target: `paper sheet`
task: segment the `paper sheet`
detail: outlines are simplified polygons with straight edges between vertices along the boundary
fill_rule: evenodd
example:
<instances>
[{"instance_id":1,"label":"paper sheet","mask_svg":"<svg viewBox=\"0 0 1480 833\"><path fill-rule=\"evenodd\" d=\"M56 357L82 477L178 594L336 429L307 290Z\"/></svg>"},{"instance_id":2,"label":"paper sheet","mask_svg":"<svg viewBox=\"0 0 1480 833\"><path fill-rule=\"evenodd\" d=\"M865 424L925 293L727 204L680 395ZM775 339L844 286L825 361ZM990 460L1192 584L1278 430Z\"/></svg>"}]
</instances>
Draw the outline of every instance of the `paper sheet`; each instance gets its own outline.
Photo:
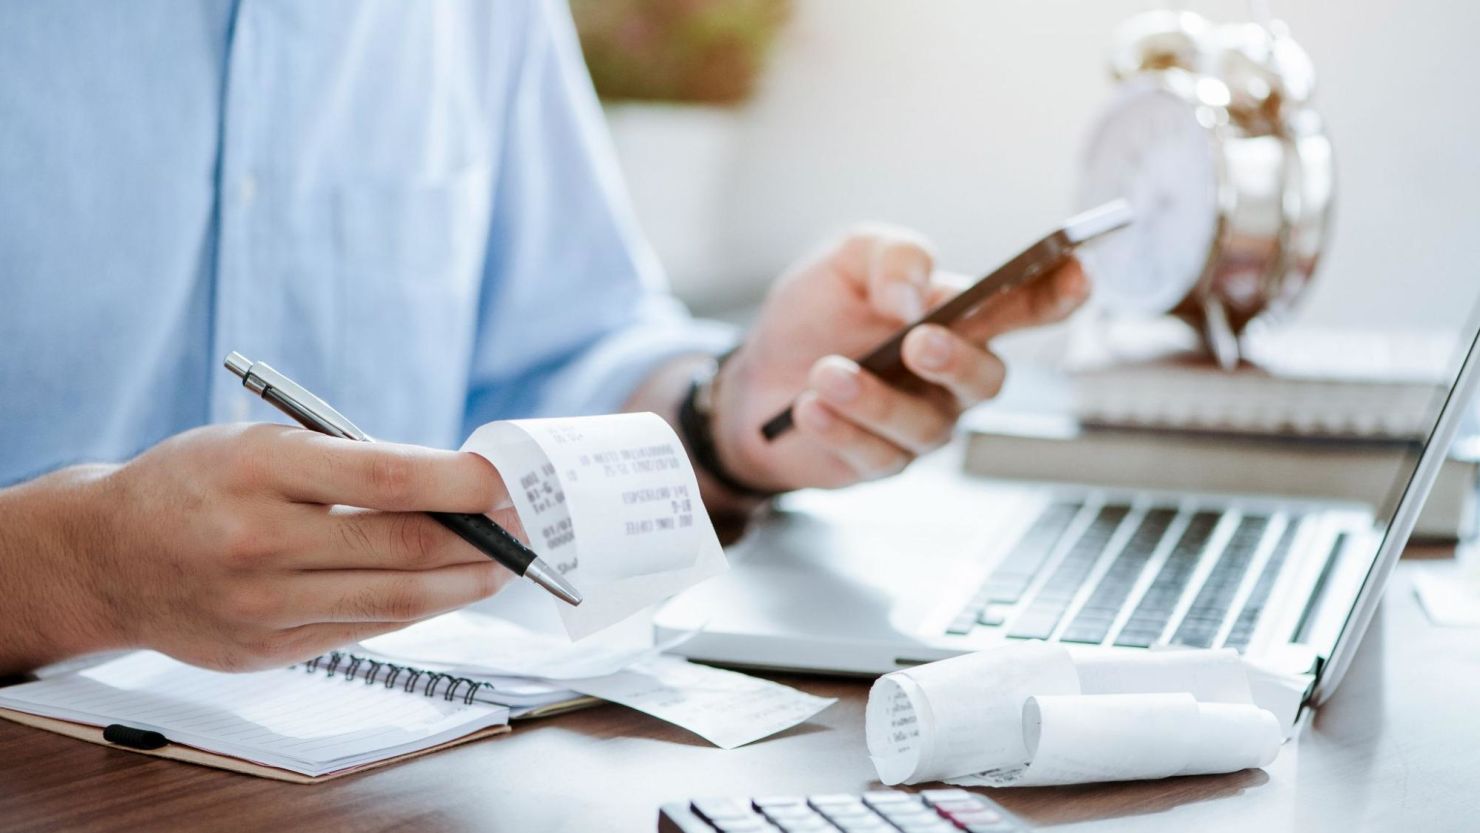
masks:
<instances>
[{"instance_id":1,"label":"paper sheet","mask_svg":"<svg viewBox=\"0 0 1480 833\"><path fill-rule=\"evenodd\" d=\"M1461 627L1480 627L1480 583L1471 572L1454 569L1448 565L1442 570L1426 565L1412 572L1412 579L1415 591L1432 624L1438 626Z\"/></svg>"},{"instance_id":2,"label":"paper sheet","mask_svg":"<svg viewBox=\"0 0 1480 833\"><path fill-rule=\"evenodd\" d=\"M462 447L491 461L503 477L534 550L579 589L585 598L580 607L558 606L567 634L575 640L590 635L725 569L725 558L701 500L694 472L681 443L666 422L651 412L588 417L498 422L479 427Z\"/></svg>"},{"instance_id":3,"label":"paper sheet","mask_svg":"<svg viewBox=\"0 0 1480 833\"><path fill-rule=\"evenodd\" d=\"M448 667L463 675L506 675L557 680L610 675L672 647L680 640L658 645L651 644L650 630L643 630L643 642L610 631L573 643L553 635L539 633L499 617L458 610L360 643L369 654L411 664L435 664Z\"/></svg>"},{"instance_id":4,"label":"paper sheet","mask_svg":"<svg viewBox=\"0 0 1480 833\"><path fill-rule=\"evenodd\" d=\"M1267 764L1277 753L1285 735L1277 716L1253 703L1248 668L1233 651L1159 651L1071 655L1065 647L1043 643L1017 643L885 675L875 682L866 710L867 744L881 781L890 785L941 780L968 786L1021 786L1138 779L1230 771Z\"/></svg>"},{"instance_id":5,"label":"paper sheet","mask_svg":"<svg viewBox=\"0 0 1480 833\"><path fill-rule=\"evenodd\" d=\"M648 660L619 673L603 677L561 681L575 691L621 704L689 730L724 749L738 747L797 725L836 702L833 698L817 697L777 683L734 672L691 663L680 658L664 656Z\"/></svg>"}]
</instances>

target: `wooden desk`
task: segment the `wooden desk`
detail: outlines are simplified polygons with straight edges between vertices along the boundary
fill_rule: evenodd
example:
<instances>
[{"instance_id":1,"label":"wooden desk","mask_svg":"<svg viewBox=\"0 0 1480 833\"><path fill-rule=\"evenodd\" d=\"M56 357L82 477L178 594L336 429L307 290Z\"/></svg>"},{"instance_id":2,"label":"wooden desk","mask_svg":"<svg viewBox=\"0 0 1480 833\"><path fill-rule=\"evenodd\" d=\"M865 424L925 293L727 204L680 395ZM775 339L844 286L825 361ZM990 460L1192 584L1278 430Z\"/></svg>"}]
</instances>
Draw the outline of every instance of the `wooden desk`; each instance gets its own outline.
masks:
<instances>
[{"instance_id":1,"label":"wooden desk","mask_svg":"<svg viewBox=\"0 0 1480 833\"><path fill-rule=\"evenodd\" d=\"M450 750L401 765L317 786L283 784L116 751L0 721L0 828L7 830L243 830L580 831L652 831L659 803L700 795L738 795L865 790L874 785L862 734L865 682L781 677L807 690L842 699L815 721L740 750L723 751L653 719L613 706L517 726L512 735ZM1415 565L1405 563L1351 674L1335 698L1266 771L1094 787L994 791L994 797L1036 824L1068 830L1196 831L1433 830L1478 829L1480 818L1480 631L1429 627L1405 576Z\"/></svg>"}]
</instances>

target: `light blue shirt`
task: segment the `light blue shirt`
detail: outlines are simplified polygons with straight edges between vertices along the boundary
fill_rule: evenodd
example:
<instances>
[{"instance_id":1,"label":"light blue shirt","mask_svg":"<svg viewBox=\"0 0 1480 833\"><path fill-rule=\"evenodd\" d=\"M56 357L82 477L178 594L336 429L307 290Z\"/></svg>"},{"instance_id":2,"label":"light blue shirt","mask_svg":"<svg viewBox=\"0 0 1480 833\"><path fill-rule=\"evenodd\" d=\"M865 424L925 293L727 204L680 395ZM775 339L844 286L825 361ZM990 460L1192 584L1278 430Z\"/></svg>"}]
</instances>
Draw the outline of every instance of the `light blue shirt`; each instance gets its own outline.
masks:
<instances>
[{"instance_id":1,"label":"light blue shirt","mask_svg":"<svg viewBox=\"0 0 1480 833\"><path fill-rule=\"evenodd\" d=\"M495 418L613 411L657 362L682 352L723 349L730 332L689 318L670 296L631 215L565 5L557 0L225 0L96 2L92 0L0 1L0 486L76 462L125 459L172 434L207 422L284 419L248 394L220 364L230 349L266 361L327 398L369 433L390 440L455 448L475 425Z\"/></svg>"}]
</instances>

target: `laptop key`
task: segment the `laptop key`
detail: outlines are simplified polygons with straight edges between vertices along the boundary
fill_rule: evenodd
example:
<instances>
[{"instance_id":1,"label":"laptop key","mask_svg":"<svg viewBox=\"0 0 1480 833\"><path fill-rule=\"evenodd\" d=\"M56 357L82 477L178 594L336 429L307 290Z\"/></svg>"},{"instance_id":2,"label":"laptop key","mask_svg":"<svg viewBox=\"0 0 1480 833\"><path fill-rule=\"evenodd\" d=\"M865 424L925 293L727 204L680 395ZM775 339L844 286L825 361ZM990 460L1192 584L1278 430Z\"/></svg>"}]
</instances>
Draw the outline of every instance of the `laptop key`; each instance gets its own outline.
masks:
<instances>
[{"instance_id":1,"label":"laptop key","mask_svg":"<svg viewBox=\"0 0 1480 833\"><path fill-rule=\"evenodd\" d=\"M1172 644L1201 648L1210 647L1222 624L1238 588L1242 582L1269 522L1265 516L1245 516L1240 521L1216 563L1199 590L1186 616L1171 639Z\"/></svg>"},{"instance_id":2,"label":"laptop key","mask_svg":"<svg viewBox=\"0 0 1480 833\"><path fill-rule=\"evenodd\" d=\"M1075 541L1027 607L1026 611L1014 621L1007 635L1012 638L1027 639L1047 639L1053 632L1079 588L1103 553L1105 547L1129 512L1129 506L1108 506L1101 509L1084 533Z\"/></svg>"},{"instance_id":3,"label":"laptop key","mask_svg":"<svg viewBox=\"0 0 1480 833\"><path fill-rule=\"evenodd\" d=\"M993 603L1009 604L1016 603L1057 544L1063 533L1082 509L1083 504L1076 502L1059 502L1047 506L946 628L947 635L967 635L977 626L995 627L1003 624L1003 617L989 613Z\"/></svg>"},{"instance_id":4,"label":"laptop key","mask_svg":"<svg viewBox=\"0 0 1480 833\"><path fill-rule=\"evenodd\" d=\"M1141 523L1116 558L1078 614L1060 637L1060 641L1093 644L1102 643L1130 592L1176 516L1176 510L1164 508L1149 510L1143 517Z\"/></svg>"},{"instance_id":5,"label":"laptop key","mask_svg":"<svg viewBox=\"0 0 1480 833\"><path fill-rule=\"evenodd\" d=\"M983 587L986 600L1010 604L1016 603L1041 568L1065 531L1082 509L1082 503L1074 502L1053 503L1044 510L988 578Z\"/></svg>"},{"instance_id":6,"label":"laptop key","mask_svg":"<svg viewBox=\"0 0 1480 833\"><path fill-rule=\"evenodd\" d=\"M1222 514L1214 511L1199 511L1193 515L1150 586L1140 600L1131 616L1114 641L1114 645L1128 647L1148 647L1158 640L1189 581Z\"/></svg>"},{"instance_id":7,"label":"laptop key","mask_svg":"<svg viewBox=\"0 0 1480 833\"><path fill-rule=\"evenodd\" d=\"M1300 518L1291 518L1267 560L1256 583L1234 623L1223 646L1242 652L1246 649L1284 563L1288 556L1300 526Z\"/></svg>"}]
</instances>

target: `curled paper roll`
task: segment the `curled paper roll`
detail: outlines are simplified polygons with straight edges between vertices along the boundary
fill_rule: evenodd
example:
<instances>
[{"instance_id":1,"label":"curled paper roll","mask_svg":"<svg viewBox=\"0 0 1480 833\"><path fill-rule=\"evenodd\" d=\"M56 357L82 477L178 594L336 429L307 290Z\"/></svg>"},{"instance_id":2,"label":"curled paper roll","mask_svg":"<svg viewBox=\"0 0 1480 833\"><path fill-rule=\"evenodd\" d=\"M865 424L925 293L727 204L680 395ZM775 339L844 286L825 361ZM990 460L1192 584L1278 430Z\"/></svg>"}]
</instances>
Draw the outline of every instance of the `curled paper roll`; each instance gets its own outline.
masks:
<instances>
[{"instance_id":1,"label":"curled paper roll","mask_svg":"<svg viewBox=\"0 0 1480 833\"><path fill-rule=\"evenodd\" d=\"M1031 761L1023 768L982 774L980 782L1001 786L1038 786L1126 780L1154 779L1180 775L1223 773L1267 765L1275 756L1283 739L1277 722L1271 713L1251 705L1216 703L1204 704L1185 694L1122 694L1032 697L1024 704L1023 729Z\"/></svg>"},{"instance_id":2,"label":"curled paper roll","mask_svg":"<svg viewBox=\"0 0 1480 833\"><path fill-rule=\"evenodd\" d=\"M559 616L570 638L584 638L727 568L723 552L701 499L695 473L679 439L665 420L649 412L598 416L494 422L478 428L462 447L489 460L499 470L534 551L585 595L580 607L557 605Z\"/></svg>"},{"instance_id":3,"label":"curled paper roll","mask_svg":"<svg viewBox=\"0 0 1480 833\"><path fill-rule=\"evenodd\" d=\"M1080 694L1188 693L1201 703L1252 703L1248 670L1240 656L1232 649L1214 650L1159 650L1136 652L1088 652L1075 657L1074 663L1080 684Z\"/></svg>"},{"instance_id":4,"label":"curled paper roll","mask_svg":"<svg viewBox=\"0 0 1480 833\"><path fill-rule=\"evenodd\" d=\"M871 691L866 711L867 743L882 782L889 785L930 781L981 770L1023 765L1028 759L1021 726L1022 704L1033 694L1077 694L1080 686L1069 654L1061 647L1037 642L1011 645L932 663L881 677Z\"/></svg>"},{"instance_id":5,"label":"curled paper roll","mask_svg":"<svg viewBox=\"0 0 1480 833\"><path fill-rule=\"evenodd\" d=\"M1179 775L1227 772L1269 764L1284 739L1277 717L1252 703L1247 668L1235 653L1206 651L1089 654L1074 657L1061 646L1039 643L1018 643L886 675L874 683L866 711L867 746L882 782L889 785L942 780L965 785L1024 786L1158 778Z\"/></svg>"}]
</instances>

